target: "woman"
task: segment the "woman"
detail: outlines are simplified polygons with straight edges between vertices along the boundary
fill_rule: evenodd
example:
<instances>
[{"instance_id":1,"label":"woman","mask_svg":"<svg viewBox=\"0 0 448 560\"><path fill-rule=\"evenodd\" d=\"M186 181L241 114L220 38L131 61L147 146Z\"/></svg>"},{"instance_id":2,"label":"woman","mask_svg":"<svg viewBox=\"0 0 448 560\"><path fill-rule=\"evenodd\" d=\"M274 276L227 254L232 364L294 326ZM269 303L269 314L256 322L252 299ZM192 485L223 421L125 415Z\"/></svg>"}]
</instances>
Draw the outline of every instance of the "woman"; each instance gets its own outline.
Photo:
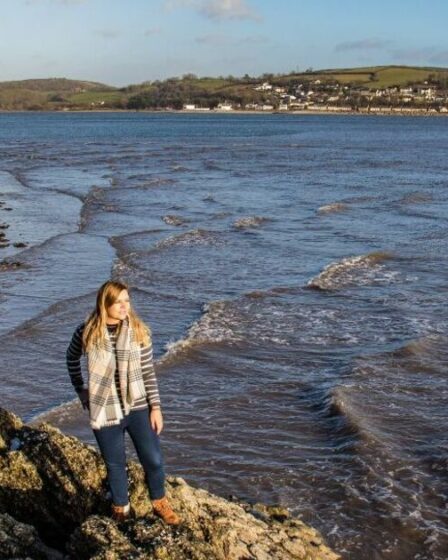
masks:
<instances>
[{"instance_id":1,"label":"woman","mask_svg":"<svg viewBox=\"0 0 448 560\"><path fill-rule=\"evenodd\" d=\"M154 513L163 519L166 523L176 525L180 523L180 519L170 506L164 491L165 478L163 459L160 444L159 435L163 427L163 420L157 383L152 358L151 330L136 314L131 305L127 286L122 282L107 281L99 288L96 299L96 307L76 329L67 350L67 366L71 381L81 401L83 408L89 410L90 424L107 468L107 475L112 497L112 517L121 522L130 516L124 436L126 430L131 438L145 473ZM84 384L80 361L83 352L87 357L88 385Z\"/></svg>"}]
</instances>

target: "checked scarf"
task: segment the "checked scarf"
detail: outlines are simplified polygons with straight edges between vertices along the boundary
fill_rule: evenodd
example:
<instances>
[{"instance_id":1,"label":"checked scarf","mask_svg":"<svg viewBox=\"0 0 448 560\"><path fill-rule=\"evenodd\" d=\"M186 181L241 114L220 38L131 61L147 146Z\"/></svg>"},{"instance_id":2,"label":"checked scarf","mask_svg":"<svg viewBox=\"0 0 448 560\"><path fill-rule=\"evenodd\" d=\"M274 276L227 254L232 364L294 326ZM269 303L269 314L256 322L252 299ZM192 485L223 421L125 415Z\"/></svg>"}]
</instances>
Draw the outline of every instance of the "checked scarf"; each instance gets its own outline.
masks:
<instances>
[{"instance_id":1,"label":"checked scarf","mask_svg":"<svg viewBox=\"0 0 448 560\"><path fill-rule=\"evenodd\" d=\"M134 332L127 316L122 322L121 328L116 340L116 354L106 326L104 344L96 344L87 354L87 359L89 378L88 382L89 394L90 424L93 429L99 429L103 427L119 424L123 414L114 380L116 369L118 369L120 386L125 416L129 412L136 399L146 396L146 392L142 376L140 346L139 342L134 339Z\"/></svg>"}]
</instances>

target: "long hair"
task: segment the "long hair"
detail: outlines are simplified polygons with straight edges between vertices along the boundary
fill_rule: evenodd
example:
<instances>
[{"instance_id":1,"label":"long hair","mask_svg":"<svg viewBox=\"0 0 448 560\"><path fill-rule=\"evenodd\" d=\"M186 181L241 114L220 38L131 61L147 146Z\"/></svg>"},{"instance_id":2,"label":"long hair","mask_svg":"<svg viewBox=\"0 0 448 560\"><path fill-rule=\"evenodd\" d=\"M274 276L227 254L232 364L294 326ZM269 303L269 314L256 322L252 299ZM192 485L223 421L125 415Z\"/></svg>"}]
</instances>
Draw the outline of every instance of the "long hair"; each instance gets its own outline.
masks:
<instances>
[{"instance_id":1,"label":"long hair","mask_svg":"<svg viewBox=\"0 0 448 560\"><path fill-rule=\"evenodd\" d=\"M84 353L88 352L93 346L103 344L105 340L105 334L107 327L107 309L115 303L122 290L130 291L128 287L124 282L106 281L98 290L96 298L96 306L94 310L87 315L82 338L82 345ZM134 332L135 340L141 343L145 346L149 345L151 340L151 328L142 321L134 310L131 302L128 314L129 318L129 323ZM120 322L118 329L121 328L122 322Z\"/></svg>"}]
</instances>

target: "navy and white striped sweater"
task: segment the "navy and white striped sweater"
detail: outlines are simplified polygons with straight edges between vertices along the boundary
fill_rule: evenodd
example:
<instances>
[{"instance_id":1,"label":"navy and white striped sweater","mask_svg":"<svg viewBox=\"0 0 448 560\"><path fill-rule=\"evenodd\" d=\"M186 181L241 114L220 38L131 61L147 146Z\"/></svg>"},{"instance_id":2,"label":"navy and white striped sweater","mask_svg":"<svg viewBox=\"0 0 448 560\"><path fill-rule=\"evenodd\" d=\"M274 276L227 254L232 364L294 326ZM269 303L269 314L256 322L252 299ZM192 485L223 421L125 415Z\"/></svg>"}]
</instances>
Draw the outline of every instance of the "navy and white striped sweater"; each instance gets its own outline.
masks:
<instances>
[{"instance_id":1,"label":"navy and white striped sweater","mask_svg":"<svg viewBox=\"0 0 448 560\"><path fill-rule=\"evenodd\" d=\"M141 346L141 359L142 375L146 391L146 396L136 400L131 408L133 410L138 409L142 409L148 406L153 407L160 406L160 399L155 371L153 364L152 343L151 340L149 346ZM66 353L66 359L68 372L73 386L78 393L85 387L80 362L82 354L82 335L85 327L85 323L81 323L74 332ZM117 325L107 325L108 330L114 349L116 348L116 341ZM122 409L124 410L117 369L115 373L115 384Z\"/></svg>"}]
</instances>

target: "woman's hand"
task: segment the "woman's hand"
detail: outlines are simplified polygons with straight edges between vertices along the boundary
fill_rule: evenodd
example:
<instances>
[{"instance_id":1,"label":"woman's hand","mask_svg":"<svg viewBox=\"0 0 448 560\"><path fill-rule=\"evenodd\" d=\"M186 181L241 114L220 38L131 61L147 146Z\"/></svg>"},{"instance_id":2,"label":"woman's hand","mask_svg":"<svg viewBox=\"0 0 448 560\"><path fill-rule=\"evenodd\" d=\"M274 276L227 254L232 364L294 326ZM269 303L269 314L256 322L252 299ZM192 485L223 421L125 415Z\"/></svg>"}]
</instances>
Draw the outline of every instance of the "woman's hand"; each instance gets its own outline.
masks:
<instances>
[{"instance_id":1,"label":"woman's hand","mask_svg":"<svg viewBox=\"0 0 448 560\"><path fill-rule=\"evenodd\" d=\"M153 430L159 435L163 428L163 420L162 413L160 407L155 407L157 408L151 408L150 415L150 423Z\"/></svg>"},{"instance_id":2,"label":"woman's hand","mask_svg":"<svg viewBox=\"0 0 448 560\"><path fill-rule=\"evenodd\" d=\"M81 402L83 409L85 409L89 410L89 393L88 388L83 388L78 394L78 396Z\"/></svg>"}]
</instances>

